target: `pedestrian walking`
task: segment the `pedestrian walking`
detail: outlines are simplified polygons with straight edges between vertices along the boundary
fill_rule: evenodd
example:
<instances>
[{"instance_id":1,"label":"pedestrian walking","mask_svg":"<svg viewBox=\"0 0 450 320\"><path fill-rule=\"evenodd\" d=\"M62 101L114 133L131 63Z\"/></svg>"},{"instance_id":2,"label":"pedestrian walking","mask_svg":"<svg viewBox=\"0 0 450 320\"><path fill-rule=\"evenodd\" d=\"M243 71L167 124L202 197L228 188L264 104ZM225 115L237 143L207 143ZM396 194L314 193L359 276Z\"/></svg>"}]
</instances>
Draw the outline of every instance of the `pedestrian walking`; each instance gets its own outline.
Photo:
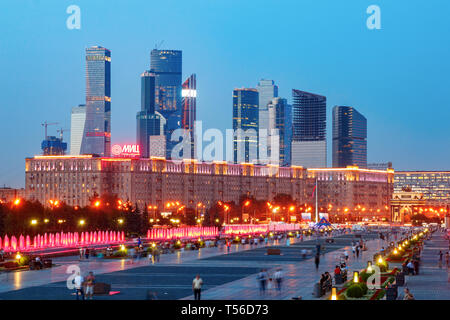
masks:
<instances>
[{"instance_id":1,"label":"pedestrian walking","mask_svg":"<svg viewBox=\"0 0 450 320\"><path fill-rule=\"evenodd\" d=\"M89 259L89 255L90 253L89 248L86 248L85 251L85 258L88 259Z\"/></svg>"},{"instance_id":2,"label":"pedestrian walking","mask_svg":"<svg viewBox=\"0 0 450 320\"><path fill-rule=\"evenodd\" d=\"M441 250L439 252L439 268L442 268L443 256L443 254Z\"/></svg>"},{"instance_id":3,"label":"pedestrian walking","mask_svg":"<svg viewBox=\"0 0 450 320\"><path fill-rule=\"evenodd\" d=\"M230 252L231 247L231 243L227 238L226 240L227 252Z\"/></svg>"},{"instance_id":4,"label":"pedestrian walking","mask_svg":"<svg viewBox=\"0 0 450 320\"><path fill-rule=\"evenodd\" d=\"M268 278L267 271L266 273L265 269L261 269L260 273L257 275L257 279L259 282L260 290L260 294L263 295L265 294L266 289L266 285Z\"/></svg>"},{"instance_id":5,"label":"pedestrian walking","mask_svg":"<svg viewBox=\"0 0 450 320\"><path fill-rule=\"evenodd\" d=\"M283 279L282 269L280 268L274 273L273 278L275 279L276 285L276 289L277 287L278 292L281 292L281 288Z\"/></svg>"},{"instance_id":6,"label":"pedestrian walking","mask_svg":"<svg viewBox=\"0 0 450 320\"><path fill-rule=\"evenodd\" d=\"M81 295L82 300L85 300L84 292L83 288L83 284L84 280L79 271L77 273L74 279L74 283L76 291L76 300L79 300L79 295Z\"/></svg>"},{"instance_id":7,"label":"pedestrian walking","mask_svg":"<svg viewBox=\"0 0 450 320\"><path fill-rule=\"evenodd\" d=\"M155 257L156 262L159 262L160 260L160 252L157 246L154 251L153 252L153 253Z\"/></svg>"},{"instance_id":8,"label":"pedestrian walking","mask_svg":"<svg viewBox=\"0 0 450 320\"><path fill-rule=\"evenodd\" d=\"M358 244L355 249L356 251L356 258L359 258L360 248L360 247Z\"/></svg>"},{"instance_id":9,"label":"pedestrian walking","mask_svg":"<svg viewBox=\"0 0 450 320\"><path fill-rule=\"evenodd\" d=\"M95 282L95 278L93 274L93 272L89 272L89 274L86 278L86 290L85 294L87 298L93 299L94 289Z\"/></svg>"},{"instance_id":10,"label":"pedestrian walking","mask_svg":"<svg viewBox=\"0 0 450 320\"><path fill-rule=\"evenodd\" d=\"M203 280L201 279L199 274L197 274L192 283L192 287L194 295L194 299L196 300L200 300L201 298L201 291L203 283Z\"/></svg>"},{"instance_id":11,"label":"pedestrian walking","mask_svg":"<svg viewBox=\"0 0 450 320\"><path fill-rule=\"evenodd\" d=\"M81 247L80 246L79 251L80 260L82 260L84 255L83 248Z\"/></svg>"},{"instance_id":12,"label":"pedestrian walking","mask_svg":"<svg viewBox=\"0 0 450 320\"><path fill-rule=\"evenodd\" d=\"M321 255L317 254L315 256L315 261L316 271L318 270L320 262L320 256Z\"/></svg>"},{"instance_id":13,"label":"pedestrian walking","mask_svg":"<svg viewBox=\"0 0 450 320\"><path fill-rule=\"evenodd\" d=\"M345 261L348 261L349 257L348 251L346 249L344 252Z\"/></svg>"}]
</instances>

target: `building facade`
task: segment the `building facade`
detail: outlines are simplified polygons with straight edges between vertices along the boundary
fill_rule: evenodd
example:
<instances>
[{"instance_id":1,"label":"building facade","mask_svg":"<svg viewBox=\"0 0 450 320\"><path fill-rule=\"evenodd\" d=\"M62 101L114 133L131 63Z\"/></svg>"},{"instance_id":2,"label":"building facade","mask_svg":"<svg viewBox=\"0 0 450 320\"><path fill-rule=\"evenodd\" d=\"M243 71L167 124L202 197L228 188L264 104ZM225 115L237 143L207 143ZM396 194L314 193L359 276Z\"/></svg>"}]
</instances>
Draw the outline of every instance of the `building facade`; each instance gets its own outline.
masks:
<instances>
[{"instance_id":1,"label":"building facade","mask_svg":"<svg viewBox=\"0 0 450 320\"><path fill-rule=\"evenodd\" d=\"M183 158L196 159L196 145L195 132L196 110L197 93L196 84L197 83L195 74L192 74L182 85L182 117L181 126L189 136L190 144L190 149L188 150L188 154L184 155L183 153Z\"/></svg>"},{"instance_id":2,"label":"building facade","mask_svg":"<svg viewBox=\"0 0 450 320\"><path fill-rule=\"evenodd\" d=\"M233 157L234 163L253 163L258 162L258 147L259 111L258 107L259 101L259 95L257 90L252 88L242 88L233 90L233 121L232 126L234 131L233 144Z\"/></svg>"},{"instance_id":3,"label":"building facade","mask_svg":"<svg viewBox=\"0 0 450 320\"><path fill-rule=\"evenodd\" d=\"M111 52L107 49L99 46L95 46L86 49L86 114L84 131L80 154L96 154L102 156L110 156L111 150Z\"/></svg>"},{"instance_id":4,"label":"building facade","mask_svg":"<svg viewBox=\"0 0 450 320\"><path fill-rule=\"evenodd\" d=\"M371 170L355 167L349 167L345 168L326 168L308 169L308 178L317 181L318 204L321 209L330 213L331 215L340 216L350 215L354 218L360 218L364 217L369 219L382 218L389 220L390 216L390 203L393 191L394 174L394 170L390 169L386 170ZM308 187L309 194L312 195L314 184Z\"/></svg>"},{"instance_id":5,"label":"building facade","mask_svg":"<svg viewBox=\"0 0 450 320\"><path fill-rule=\"evenodd\" d=\"M71 115L71 119L70 152L71 155L81 155L81 148L84 134L85 130L86 112L86 105L81 105L72 108Z\"/></svg>"},{"instance_id":6,"label":"building facade","mask_svg":"<svg viewBox=\"0 0 450 320\"><path fill-rule=\"evenodd\" d=\"M344 168L348 166L357 166L361 168L367 168L367 119L354 108L347 106L336 106L333 108L332 119L332 128L333 132L332 137L332 166L338 168Z\"/></svg>"},{"instance_id":7,"label":"building facade","mask_svg":"<svg viewBox=\"0 0 450 320\"><path fill-rule=\"evenodd\" d=\"M412 192L423 194L424 199L430 204L443 205L450 204L450 171L395 171L394 190L397 194L406 188L410 188Z\"/></svg>"},{"instance_id":8,"label":"building facade","mask_svg":"<svg viewBox=\"0 0 450 320\"><path fill-rule=\"evenodd\" d=\"M297 165L307 167L327 167L326 128L326 97L319 95L299 90L293 89L293 120L292 127L293 133L292 140L291 157L292 165Z\"/></svg>"},{"instance_id":9,"label":"building facade","mask_svg":"<svg viewBox=\"0 0 450 320\"><path fill-rule=\"evenodd\" d=\"M276 195L283 194L290 195L296 202L314 205L315 200L312 196L316 180L318 180L319 207L331 207L331 212L343 214L346 208L352 211L359 206L365 210L361 214L372 215L385 213L380 210L388 205L392 195L393 181L393 171L376 171L356 168L328 169L313 169L307 170L301 167L282 167L271 165L264 166L249 164L232 164L224 162L198 162L192 159L179 161L155 157L148 159L116 158L94 157L86 155L76 157L64 156L26 158L26 197L31 200L37 200L44 204L51 200L57 199L71 205L85 206L90 204L90 198L96 195L115 195L121 199L128 199L140 208L146 205L157 206L161 211L167 201L177 201L193 209L200 202L209 207L219 201L233 201L237 204L242 196L251 196L259 200L272 201Z\"/></svg>"},{"instance_id":10,"label":"building facade","mask_svg":"<svg viewBox=\"0 0 450 320\"><path fill-rule=\"evenodd\" d=\"M163 133L161 130L161 117L155 113L155 76L152 72L146 71L141 76L141 111L137 112L136 119L137 123L136 140L140 147L142 157L148 158L150 154L150 136L159 135Z\"/></svg>"},{"instance_id":11,"label":"building facade","mask_svg":"<svg viewBox=\"0 0 450 320\"><path fill-rule=\"evenodd\" d=\"M181 118L182 112L181 108L182 96L182 51L178 50L161 50L153 49L150 55L150 71L155 74L155 99L156 111L160 112L166 120L166 123L164 135L166 136L166 156L169 160L172 156L172 149L178 143L171 141L172 134L175 130L181 128Z\"/></svg>"}]
</instances>

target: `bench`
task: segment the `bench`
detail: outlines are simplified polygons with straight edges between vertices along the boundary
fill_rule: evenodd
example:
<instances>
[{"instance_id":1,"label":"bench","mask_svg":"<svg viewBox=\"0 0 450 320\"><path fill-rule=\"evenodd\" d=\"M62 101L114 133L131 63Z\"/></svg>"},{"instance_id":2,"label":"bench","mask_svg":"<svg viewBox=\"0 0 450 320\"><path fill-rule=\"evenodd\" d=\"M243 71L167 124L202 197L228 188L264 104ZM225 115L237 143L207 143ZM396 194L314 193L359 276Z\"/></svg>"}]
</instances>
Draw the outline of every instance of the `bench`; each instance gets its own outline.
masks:
<instances>
[{"instance_id":1,"label":"bench","mask_svg":"<svg viewBox=\"0 0 450 320\"><path fill-rule=\"evenodd\" d=\"M280 249L272 248L268 248L267 251L267 255L281 255L281 251Z\"/></svg>"}]
</instances>

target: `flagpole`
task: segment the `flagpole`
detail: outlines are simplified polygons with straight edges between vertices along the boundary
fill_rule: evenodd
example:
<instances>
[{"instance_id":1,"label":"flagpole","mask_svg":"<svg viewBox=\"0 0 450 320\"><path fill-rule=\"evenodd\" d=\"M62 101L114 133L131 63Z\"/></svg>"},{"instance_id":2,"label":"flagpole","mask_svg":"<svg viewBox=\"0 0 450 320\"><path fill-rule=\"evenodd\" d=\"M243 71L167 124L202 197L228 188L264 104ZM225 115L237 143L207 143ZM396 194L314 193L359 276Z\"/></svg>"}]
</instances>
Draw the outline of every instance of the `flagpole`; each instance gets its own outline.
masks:
<instances>
[{"instance_id":1,"label":"flagpole","mask_svg":"<svg viewBox=\"0 0 450 320\"><path fill-rule=\"evenodd\" d=\"M319 221L318 203L318 180L316 175L316 181L315 181L316 183L315 188L316 192L315 207L315 218L317 224Z\"/></svg>"}]
</instances>

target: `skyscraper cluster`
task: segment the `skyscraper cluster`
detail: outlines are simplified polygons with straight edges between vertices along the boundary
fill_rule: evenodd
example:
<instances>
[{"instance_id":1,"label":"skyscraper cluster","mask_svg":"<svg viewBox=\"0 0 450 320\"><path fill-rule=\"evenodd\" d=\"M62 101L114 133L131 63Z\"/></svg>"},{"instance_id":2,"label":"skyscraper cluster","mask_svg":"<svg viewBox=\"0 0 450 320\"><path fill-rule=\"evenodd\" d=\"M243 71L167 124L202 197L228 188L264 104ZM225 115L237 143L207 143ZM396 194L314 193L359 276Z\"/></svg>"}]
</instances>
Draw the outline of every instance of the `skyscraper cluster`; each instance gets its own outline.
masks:
<instances>
[{"instance_id":1,"label":"skyscraper cluster","mask_svg":"<svg viewBox=\"0 0 450 320\"><path fill-rule=\"evenodd\" d=\"M194 127L196 116L196 74L192 75L182 84L182 50L161 50L153 49L150 54L150 68L141 74L141 105L136 117L136 142L140 147L141 157L157 156L171 158L173 147L181 141L171 138L176 129L184 129L188 134L190 149L179 157L188 158L195 158ZM111 156L111 52L106 48L95 46L86 49L86 104L72 108L71 125L71 155L92 154L103 156Z\"/></svg>"},{"instance_id":2,"label":"skyscraper cluster","mask_svg":"<svg viewBox=\"0 0 450 320\"><path fill-rule=\"evenodd\" d=\"M278 96L278 87L273 80L261 79L255 89L249 88L234 89L233 94L233 127L235 131L234 142L234 162L264 163L264 158L270 158L269 162L283 166L296 165L310 168L327 167L327 147L326 130L327 100L325 96L295 89L292 90L292 105L288 104L287 100ZM336 106L333 110L333 167L357 166L367 168L367 119L352 107ZM264 129L268 134L269 138L263 137Z\"/></svg>"},{"instance_id":3,"label":"skyscraper cluster","mask_svg":"<svg viewBox=\"0 0 450 320\"><path fill-rule=\"evenodd\" d=\"M255 88L238 88L233 90L232 124L233 130L233 163L273 164L284 166L327 167L327 141L326 137L327 121L327 100L325 96L295 89L292 90L292 105L284 98L278 96L278 87L273 80L261 79ZM140 75L141 91L141 104L136 116L136 142L140 148L140 156L146 158L154 156L168 158L197 158L195 131L197 100L197 81L196 74L192 74L182 83L182 50L163 50L153 49L150 54L150 67ZM88 47L85 52L86 68L86 103L72 108L71 127L71 155L90 154L107 157L111 155L111 51L99 46ZM359 166L363 168L367 167L367 119L351 106L335 106L333 110L332 147L333 151L332 162L333 167ZM188 141L179 152L175 145Z\"/></svg>"}]
</instances>

